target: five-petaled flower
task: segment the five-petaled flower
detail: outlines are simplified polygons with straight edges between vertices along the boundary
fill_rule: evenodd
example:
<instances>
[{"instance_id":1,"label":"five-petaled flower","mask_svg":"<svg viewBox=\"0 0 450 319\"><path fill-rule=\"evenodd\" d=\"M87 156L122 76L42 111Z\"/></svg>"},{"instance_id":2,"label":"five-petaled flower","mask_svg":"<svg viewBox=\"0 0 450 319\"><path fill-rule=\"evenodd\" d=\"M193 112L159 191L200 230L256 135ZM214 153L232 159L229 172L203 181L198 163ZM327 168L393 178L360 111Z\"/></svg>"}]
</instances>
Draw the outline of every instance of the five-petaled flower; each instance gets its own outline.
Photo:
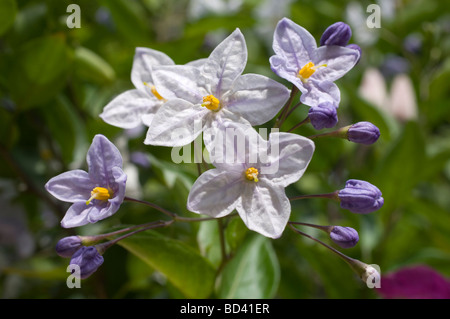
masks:
<instances>
[{"instance_id":1,"label":"five-petaled flower","mask_svg":"<svg viewBox=\"0 0 450 319\"><path fill-rule=\"evenodd\" d=\"M217 144L210 156L212 162L216 168L207 171L198 178L192 187L188 199L187 207L190 211L219 218L227 215L236 209L247 227L267 237L274 238L280 237L288 222L291 211L290 202L285 193L285 187L299 180L305 171L312 157L315 147L312 141L299 135L288 133L271 133L267 142L253 128L243 125L227 121L221 129L223 133L222 138L216 137L216 141L221 140L221 144ZM235 143L235 136L239 142Z\"/></svg>"},{"instance_id":2,"label":"five-petaled flower","mask_svg":"<svg viewBox=\"0 0 450 319\"><path fill-rule=\"evenodd\" d=\"M283 85L265 76L254 74L248 74L242 75L247 61L247 51L245 39L240 30L236 29L233 33L218 45L200 67L195 67L190 65L162 66L154 66L153 71L153 80L159 91L168 101L157 112L149 129L144 144L167 146L182 146L190 143L203 131L209 128L217 128L223 120L230 120L251 125L259 125L267 122L275 116L289 97L289 90ZM207 130L213 134L214 130Z\"/></svg>"},{"instance_id":3,"label":"five-petaled flower","mask_svg":"<svg viewBox=\"0 0 450 319\"><path fill-rule=\"evenodd\" d=\"M127 175L122 171L122 158L118 149L103 135L96 135L87 153L87 161L89 172L77 169L63 173L50 179L45 186L46 190L58 199L67 202L73 203L68 210L61 222L62 227L67 228L82 226L89 223L93 223L106 218L117 212L124 199Z\"/></svg>"},{"instance_id":4,"label":"five-petaled flower","mask_svg":"<svg viewBox=\"0 0 450 319\"><path fill-rule=\"evenodd\" d=\"M138 47L135 52L131 74L131 80L135 88L124 92L115 97L112 101L105 106L100 116L108 124L125 129L129 129L137 127L142 123L149 127L155 114L167 99L160 95L154 84L152 76L152 68L159 65L173 65L175 64L171 58L162 52L147 48ZM188 65L198 66L202 64L203 59L189 62Z\"/></svg>"},{"instance_id":5,"label":"five-petaled flower","mask_svg":"<svg viewBox=\"0 0 450 319\"><path fill-rule=\"evenodd\" d=\"M300 100L303 103L311 107L316 106L323 102L329 102L338 107L340 100L340 92L334 82L347 73L357 62L360 56L359 50L335 45L317 47L317 44L313 36L305 29L287 18L283 18L277 25L274 35L273 48L275 55L270 58L271 69L279 76L294 84L302 93Z\"/></svg>"}]
</instances>

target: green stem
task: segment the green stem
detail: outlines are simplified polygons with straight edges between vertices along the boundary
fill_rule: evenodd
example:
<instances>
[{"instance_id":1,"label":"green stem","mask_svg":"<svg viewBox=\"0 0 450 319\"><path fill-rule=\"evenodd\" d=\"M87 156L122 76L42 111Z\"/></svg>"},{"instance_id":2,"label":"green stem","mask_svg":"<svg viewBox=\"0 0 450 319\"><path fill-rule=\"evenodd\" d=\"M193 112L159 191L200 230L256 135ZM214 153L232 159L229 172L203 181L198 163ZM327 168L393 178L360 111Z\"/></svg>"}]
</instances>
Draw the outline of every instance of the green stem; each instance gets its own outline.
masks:
<instances>
[{"instance_id":1,"label":"green stem","mask_svg":"<svg viewBox=\"0 0 450 319\"><path fill-rule=\"evenodd\" d=\"M308 117L305 118L305 119L297 124L286 132L290 132L300 127L301 126L310 122L310 118Z\"/></svg>"},{"instance_id":2,"label":"green stem","mask_svg":"<svg viewBox=\"0 0 450 319\"><path fill-rule=\"evenodd\" d=\"M281 112L275 123L274 128L280 128L283 123L287 117L288 111L296 94L297 94L299 90L298 89L295 85L293 85L289 99L283 107Z\"/></svg>"},{"instance_id":3,"label":"green stem","mask_svg":"<svg viewBox=\"0 0 450 319\"><path fill-rule=\"evenodd\" d=\"M302 195L289 198L290 201L299 200L299 199L316 198L326 198L335 200L339 201L340 200L338 196L339 191L335 191L335 192L324 194L303 195Z\"/></svg>"}]
</instances>

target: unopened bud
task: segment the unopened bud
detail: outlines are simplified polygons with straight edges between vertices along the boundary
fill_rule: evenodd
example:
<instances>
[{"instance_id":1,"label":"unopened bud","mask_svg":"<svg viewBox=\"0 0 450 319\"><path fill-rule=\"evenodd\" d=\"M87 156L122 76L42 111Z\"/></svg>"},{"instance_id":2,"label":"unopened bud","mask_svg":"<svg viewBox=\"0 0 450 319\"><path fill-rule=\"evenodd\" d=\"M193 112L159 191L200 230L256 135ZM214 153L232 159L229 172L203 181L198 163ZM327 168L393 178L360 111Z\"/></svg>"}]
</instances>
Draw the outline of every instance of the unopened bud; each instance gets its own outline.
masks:
<instances>
[{"instance_id":1,"label":"unopened bud","mask_svg":"<svg viewBox=\"0 0 450 319\"><path fill-rule=\"evenodd\" d=\"M77 250L74 254L70 262L71 265L74 264L79 266L80 270L80 278L83 279L87 278L91 275L103 264L104 260L102 256L99 253L95 246L84 246Z\"/></svg>"},{"instance_id":2,"label":"unopened bud","mask_svg":"<svg viewBox=\"0 0 450 319\"><path fill-rule=\"evenodd\" d=\"M364 122L359 122L352 125L348 128L347 135L348 140L356 143L368 145L375 143L378 139L380 135L380 131L376 126L369 122L363 121Z\"/></svg>"},{"instance_id":3,"label":"unopened bud","mask_svg":"<svg viewBox=\"0 0 450 319\"><path fill-rule=\"evenodd\" d=\"M68 236L70 237L65 237L58 241L56 245L55 249L58 255L65 258L69 258L77 251L82 247L82 241L80 237L78 236Z\"/></svg>"},{"instance_id":4,"label":"unopened bud","mask_svg":"<svg viewBox=\"0 0 450 319\"><path fill-rule=\"evenodd\" d=\"M333 226L331 231L330 233L330 237L333 241L335 243L341 247L344 248L351 248L355 246L358 242L359 240L359 236L357 231L351 227Z\"/></svg>"},{"instance_id":5,"label":"unopened bud","mask_svg":"<svg viewBox=\"0 0 450 319\"><path fill-rule=\"evenodd\" d=\"M320 46L327 45L332 45L345 46L348 42L352 35L351 27L343 22L336 22L328 27L324 32L320 40Z\"/></svg>"},{"instance_id":6,"label":"unopened bud","mask_svg":"<svg viewBox=\"0 0 450 319\"><path fill-rule=\"evenodd\" d=\"M319 130L325 128L329 128L333 127L337 124L338 120L337 115L336 108L331 102L325 102L310 108L308 115L311 123L316 130Z\"/></svg>"},{"instance_id":7,"label":"unopened bud","mask_svg":"<svg viewBox=\"0 0 450 319\"><path fill-rule=\"evenodd\" d=\"M352 179L346 182L345 188L339 191L338 195L340 202L341 208L349 210L354 213L366 214L377 210L383 206L384 202L381 191L375 186L365 181Z\"/></svg>"}]
</instances>

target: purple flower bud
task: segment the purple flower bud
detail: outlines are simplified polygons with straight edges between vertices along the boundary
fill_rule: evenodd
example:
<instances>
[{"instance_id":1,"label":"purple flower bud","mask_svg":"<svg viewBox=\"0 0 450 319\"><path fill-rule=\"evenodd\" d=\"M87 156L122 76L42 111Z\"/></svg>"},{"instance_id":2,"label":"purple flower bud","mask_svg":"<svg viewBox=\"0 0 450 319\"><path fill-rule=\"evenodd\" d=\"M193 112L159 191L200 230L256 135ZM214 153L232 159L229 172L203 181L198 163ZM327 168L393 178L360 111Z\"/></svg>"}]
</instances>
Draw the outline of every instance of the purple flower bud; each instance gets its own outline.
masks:
<instances>
[{"instance_id":1,"label":"purple flower bud","mask_svg":"<svg viewBox=\"0 0 450 319\"><path fill-rule=\"evenodd\" d=\"M352 125L350 127L348 130L347 135L348 140L357 143L369 145L375 143L378 139L380 135L380 131L376 126L369 122L363 121L364 122L359 122Z\"/></svg>"},{"instance_id":2,"label":"purple flower bud","mask_svg":"<svg viewBox=\"0 0 450 319\"><path fill-rule=\"evenodd\" d=\"M330 238L338 245L343 248L351 248L355 246L358 242L359 241L359 237L358 232L354 229L350 227L334 226L331 231L330 234Z\"/></svg>"},{"instance_id":3,"label":"purple flower bud","mask_svg":"<svg viewBox=\"0 0 450 319\"><path fill-rule=\"evenodd\" d=\"M350 44L346 46L348 48L359 51L359 57L357 62L355 63L358 63L361 58L362 52L362 50L359 45L355 44Z\"/></svg>"},{"instance_id":4,"label":"purple flower bud","mask_svg":"<svg viewBox=\"0 0 450 319\"><path fill-rule=\"evenodd\" d=\"M71 266L74 264L80 266L80 278L83 279L87 278L91 275L101 266L104 261L104 259L99 253L95 246L84 246L77 250L74 254L70 262Z\"/></svg>"},{"instance_id":5,"label":"purple flower bud","mask_svg":"<svg viewBox=\"0 0 450 319\"><path fill-rule=\"evenodd\" d=\"M384 202L381 191L375 186L365 181L357 180L352 179L347 181L344 189L339 191L338 196L340 200L340 204L343 209L347 209L354 213L366 214L377 210L383 206Z\"/></svg>"},{"instance_id":6,"label":"purple flower bud","mask_svg":"<svg viewBox=\"0 0 450 319\"><path fill-rule=\"evenodd\" d=\"M308 115L312 125L317 130L334 127L338 121L337 115L336 108L331 102L325 102L310 108Z\"/></svg>"},{"instance_id":7,"label":"purple flower bud","mask_svg":"<svg viewBox=\"0 0 450 319\"><path fill-rule=\"evenodd\" d=\"M323 34L320 40L320 46L327 45L332 45L345 46L348 42L352 35L352 32L350 26L342 22L336 22L328 27Z\"/></svg>"},{"instance_id":8,"label":"purple flower bud","mask_svg":"<svg viewBox=\"0 0 450 319\"><path fill-rule=\"evenodd\" d=\"M55 249L58 255L62 257L67 258L71 257L76 251L82 247L82 241L80 237L78 236L68 236L70 237L61 238L56 245Z\"/></svg>"}]
</instances>

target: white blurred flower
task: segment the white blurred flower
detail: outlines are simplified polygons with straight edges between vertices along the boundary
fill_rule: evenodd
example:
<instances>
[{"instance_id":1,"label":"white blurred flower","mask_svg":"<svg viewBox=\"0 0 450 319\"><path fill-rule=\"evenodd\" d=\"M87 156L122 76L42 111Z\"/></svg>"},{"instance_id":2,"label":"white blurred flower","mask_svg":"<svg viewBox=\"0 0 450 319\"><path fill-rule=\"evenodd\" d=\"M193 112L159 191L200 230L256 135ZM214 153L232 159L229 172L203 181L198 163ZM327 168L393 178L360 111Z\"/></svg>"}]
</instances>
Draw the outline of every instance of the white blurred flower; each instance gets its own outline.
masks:
<instances>
[{"instance_id":1,"label":"white blurred flower","mask_svg":"<svg viewBox=\"0 0 450 319\"><path fill-rule=\"evenodd\" d=\"M359 90L360 96L367 101L400 121L416 120L418 116L418 108L413 84L409 76L405 74L399 74L394 77L389 94L385 80L381 72L373 68L368 68L364 74Z\"/></svg>"}]
</instances>

